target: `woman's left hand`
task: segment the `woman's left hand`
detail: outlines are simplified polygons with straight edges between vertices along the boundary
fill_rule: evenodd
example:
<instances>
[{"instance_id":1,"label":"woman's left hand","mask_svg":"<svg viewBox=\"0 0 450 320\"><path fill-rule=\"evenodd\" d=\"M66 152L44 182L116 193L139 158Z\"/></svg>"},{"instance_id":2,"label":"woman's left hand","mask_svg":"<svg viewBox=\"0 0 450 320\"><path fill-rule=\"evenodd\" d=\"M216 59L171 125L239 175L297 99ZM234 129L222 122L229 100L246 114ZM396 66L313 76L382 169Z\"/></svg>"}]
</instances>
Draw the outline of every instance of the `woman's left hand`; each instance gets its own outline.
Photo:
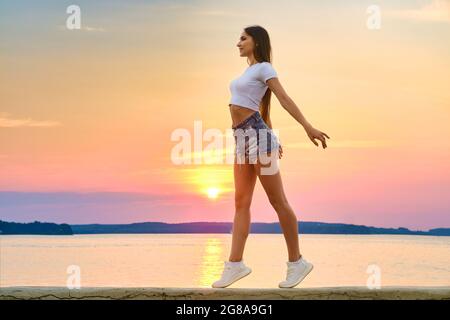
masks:
<instances>
[{"instance_id":1,"label":"woman's left hand","mask_svg":"<svg viewBox=\"0 0 450 320\"><path fill-rule=\"evenodd\" d=\"M306 130L308 136L313 143L317 146L319 146L317 142L314 140L316 139L320 140L324 149L327 147L325 138L326 136L329 140L331 138L325 133L311 126L307 126L305 130Z\"/></svg>"}]
</instances>

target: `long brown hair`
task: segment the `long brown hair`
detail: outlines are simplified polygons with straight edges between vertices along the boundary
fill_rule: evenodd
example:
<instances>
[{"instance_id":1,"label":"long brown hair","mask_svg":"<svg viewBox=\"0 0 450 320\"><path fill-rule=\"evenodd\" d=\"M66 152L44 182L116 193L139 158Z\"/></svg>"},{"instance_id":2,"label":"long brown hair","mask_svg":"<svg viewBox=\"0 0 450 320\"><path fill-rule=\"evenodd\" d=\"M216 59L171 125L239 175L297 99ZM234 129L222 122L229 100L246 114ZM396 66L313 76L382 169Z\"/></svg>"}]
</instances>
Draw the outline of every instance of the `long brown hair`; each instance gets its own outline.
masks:
<instances>
[{"instance_id":1,"label":"long brown hair","mask_svg":"<svg viewBox=\"0 0 450 320\"><path fill-rule=\"evenodd\" d=\"M255 58L257 62L272 62L272 52L271 48L270 39L267 31L262 27L258 25L252 25L243 29L247 34L251 36L255 44L253 53ZM270 107L271 95L272 91L268 87L267 90L261 101L259 108L262 117L265 122L271 127L270 114Z\"/></svg>"}]
</instances>

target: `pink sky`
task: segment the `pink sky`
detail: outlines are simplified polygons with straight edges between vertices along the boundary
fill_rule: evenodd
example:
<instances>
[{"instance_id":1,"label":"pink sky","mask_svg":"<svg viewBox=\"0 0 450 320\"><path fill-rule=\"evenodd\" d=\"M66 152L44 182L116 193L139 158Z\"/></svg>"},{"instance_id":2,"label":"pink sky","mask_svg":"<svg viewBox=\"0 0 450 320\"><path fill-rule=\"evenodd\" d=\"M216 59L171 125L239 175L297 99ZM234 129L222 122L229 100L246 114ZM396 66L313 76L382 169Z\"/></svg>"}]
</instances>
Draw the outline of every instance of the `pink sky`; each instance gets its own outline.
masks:
<instances>
[{"instance_id":1,"label":"pink sky","mask_svg":"<svg viewBox=\"0 0 450 320\"><path fill-rule=\"evenodd\" d=\"M243 26L261 23L271 34L274 55L273 65L283 86L309 121L331 137L325 150L314 146L303 130L273 96L271 118L284 146L281 173L288 199L300 221L336 222L418 229L450 226L450 126L450 68L448 35L450 22L440 15L429 14L430 8L411 3L408 7L389 7L380 30L367 30L365 7L354 3L347 7L327 8L303 4L303 20L282 10L282 6L261 5L256 12L232 1L226 4L202 4L166 7L162 4L141 8L137 5L118 11L107 7L108 14L101 15L103 8L81 4L87 28L76 31L64 30L65 10L51 7L39 9L31 22L21 10L5 21L0 35L6 49L1 52L2 66L0 94L0 218L9 221L43 221L77 223L123 223L143 221L183 222L192 221L232 221L234 213L233 173L231 164L174 165L170 153L176 143L169 138L174 130L184 128L193 133L194 121L202 121L203 130L215 128L225 134L231 123L228 107L230 82L247 68L235 46ZM254 223L279 221L258 181L251 210ZM217 198L208 197L207 189L218 191ZM313 19L318 14L324 14L330 19Z\"/></svg>"}]
</instances>

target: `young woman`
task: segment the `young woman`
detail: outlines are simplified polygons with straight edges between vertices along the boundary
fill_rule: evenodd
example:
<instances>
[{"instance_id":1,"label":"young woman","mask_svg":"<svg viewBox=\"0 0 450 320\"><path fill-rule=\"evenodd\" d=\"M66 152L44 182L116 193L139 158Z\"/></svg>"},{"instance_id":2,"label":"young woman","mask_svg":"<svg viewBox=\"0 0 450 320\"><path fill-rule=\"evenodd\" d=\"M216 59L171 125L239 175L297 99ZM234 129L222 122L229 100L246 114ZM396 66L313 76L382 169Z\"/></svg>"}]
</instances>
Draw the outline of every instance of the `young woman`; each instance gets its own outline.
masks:
<instances>
[{"instance_id":1,"label":"young woman","mask_svg":"<svg viewBox=\"0 0 450 320\"><path fill-rule=\"evenodd\" d=\"M298 224L296 216L286 199L279 170L276 164L283 152L279 140L273 132L269 114L270 108L271 91L275 94L283 108L287 110L290 115L302 125L311 141L317 146L316 138L321 141L323 148L327 148L325 137L329 138L327 134L315 128L307 121L291 98L287 94L283 88L271 63L271 48L269 36L266 30L260 26L249 26L244 29L237 44L241 57L247 57L248 67L241 76L231 82L230 87L232 97L229 105L232 121L232 127L236 142L234 170L235 190L235 214L233 228L231 254L225 264L221 279L211 285L215 288L224 288L251 273L251 269L244 264L243 259L244 246L250 230L250 208L256 177L258 177L266 193L271 204L277 213L287 246L288 255L286 280L279 283L279 288L291 288L299 284L313 268L312 264L304 259L300 253L298 237ZM254 159L257 152L256 161L250 161L250 158ZM248 135L249 132L256 135Z\"/></svg>"}]
</instances>

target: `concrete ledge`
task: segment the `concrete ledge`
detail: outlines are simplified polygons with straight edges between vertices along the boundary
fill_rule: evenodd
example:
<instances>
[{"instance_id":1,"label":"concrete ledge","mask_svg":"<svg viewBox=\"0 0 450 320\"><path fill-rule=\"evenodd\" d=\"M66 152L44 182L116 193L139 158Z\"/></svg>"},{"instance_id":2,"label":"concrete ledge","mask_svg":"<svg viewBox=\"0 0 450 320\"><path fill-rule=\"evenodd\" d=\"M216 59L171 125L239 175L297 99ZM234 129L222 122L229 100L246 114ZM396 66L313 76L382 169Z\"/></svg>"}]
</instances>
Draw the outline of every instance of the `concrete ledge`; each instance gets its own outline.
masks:
<instances>
[{"instance_id":1,"label":"concrete ledge","mask_svg":"<svg viewBox=\"0 0 450 320\"><path fill-rule=\"evenodd\" d=\"M90 300L94 299L109 300L129 299L140 300L237 300L253 299L258 300L272 300L285 299L289 300L320 299L354 300L369 299L419 299L450 300L450 287L387 287L371 290L365 287L335 287L323 288L265 289L257 289L251 288L247 289L235 288L216 289L210 288L115 288L111 287L74 289L70 290L64 287L0 287L0 300Z\"/></svg>"}]
</instances>

